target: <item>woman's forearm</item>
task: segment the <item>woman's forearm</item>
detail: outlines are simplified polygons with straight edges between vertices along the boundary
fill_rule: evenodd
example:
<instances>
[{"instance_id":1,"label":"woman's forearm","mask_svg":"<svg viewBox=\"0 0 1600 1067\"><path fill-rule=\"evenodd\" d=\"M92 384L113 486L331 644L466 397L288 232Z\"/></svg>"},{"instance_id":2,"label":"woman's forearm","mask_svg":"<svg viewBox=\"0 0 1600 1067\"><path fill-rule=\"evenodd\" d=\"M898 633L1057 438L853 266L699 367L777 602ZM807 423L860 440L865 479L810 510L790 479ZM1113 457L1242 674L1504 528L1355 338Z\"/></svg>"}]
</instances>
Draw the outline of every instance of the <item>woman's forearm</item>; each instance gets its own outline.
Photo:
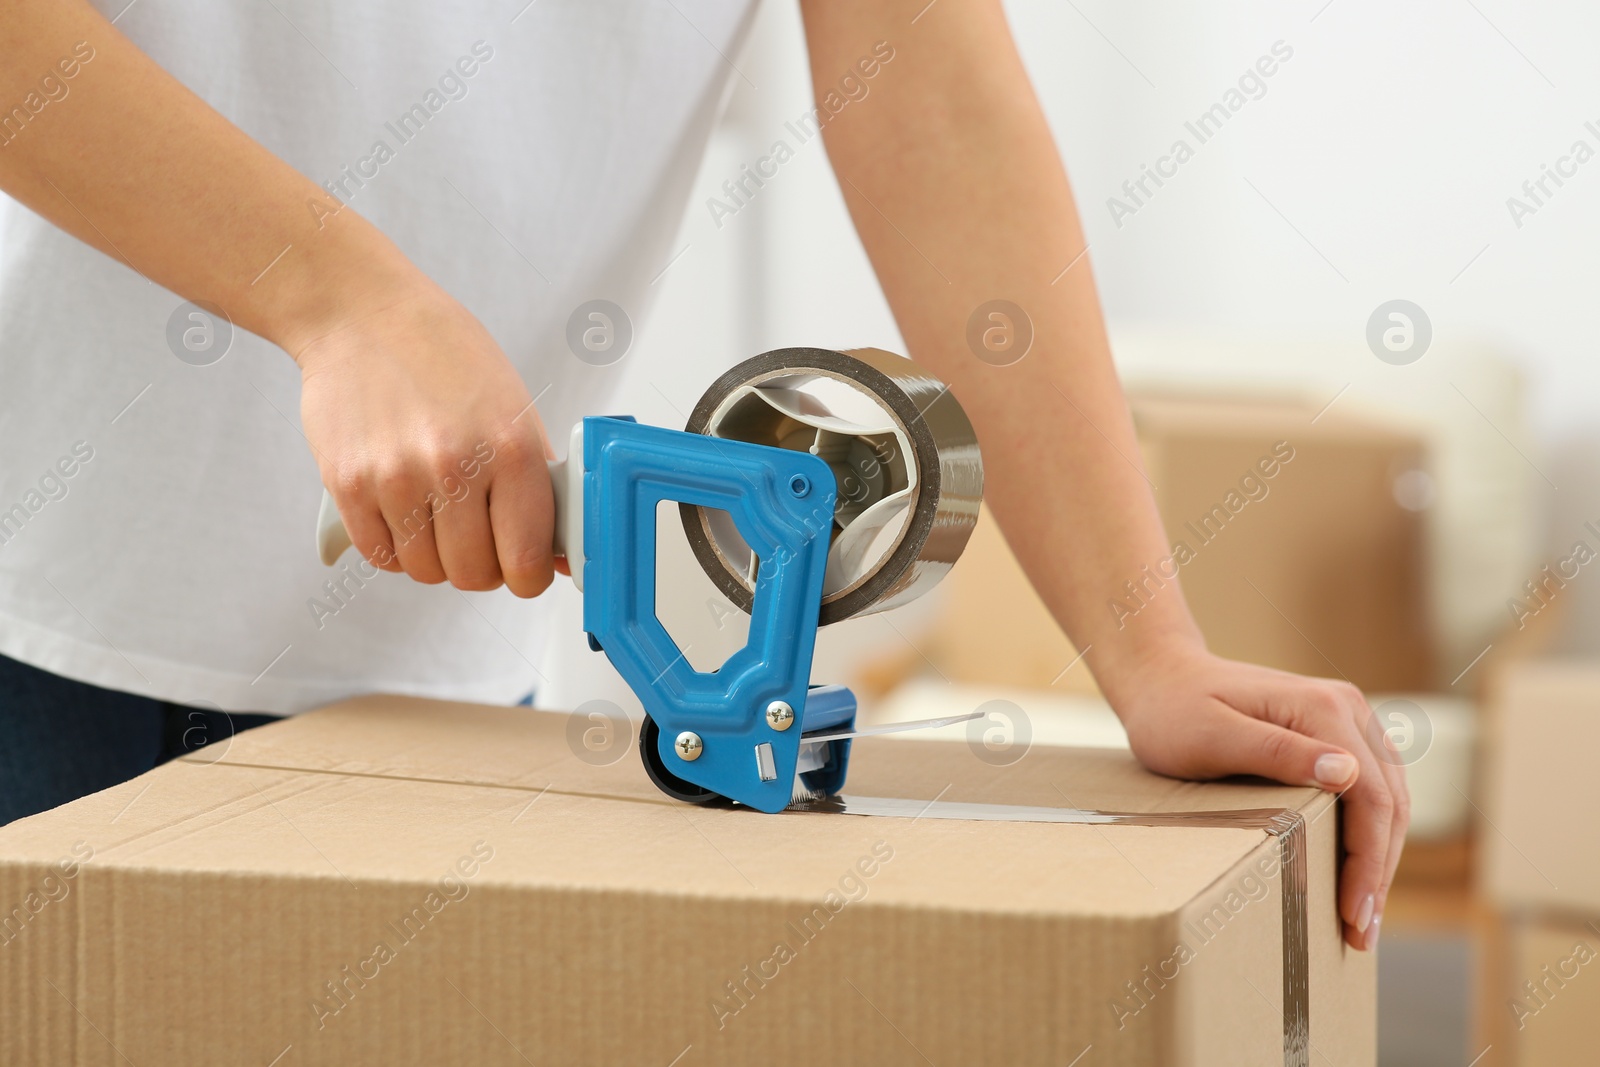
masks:
<instances>
[{"instance_id":1,"label":"woman's forearm","mask_svg":"<svg viewBox=\"0 0 1600 1067\"><path fill-rule=\"evenodd\" d=\"M415 271L377 230L253 140L159 67L83 0L18 0L0 21L0 188L59 227L183 297L218 304L234 322L295 352L353 309L389 297L396 280L413 278Z\"/></svg>"},{"instance_id":2,"label":"woman's forearm","mask_svg":"<svg viewBox=\"0 0 1600 1067\"><path fill-rule=\"evenodd\" d=\"M300 364L302 426L345 523L362 555L385 568L478 591L505 583L521 596L535 596L551 581L551 488L543 460L549 446L525 385L483 325L412 265L383 234L227 121L153 62L82 0L17 0L0 23L0 100L38 105L0 149L0 187L58 226L189 300L217 304L233 322L285 348ZM431 500L446 473L486 443L496 457L469 500L433 518ZM413 536L397 533L419 514L429 518Z\"/></svg>"},{"instance_id":3,"label":"woman's forearm","mask_svg":"<svg viewBox=\"0 0 1600 1067\"><path fill-rule=\"evenodd\" d=\"M974 423L985 454L986 498L1034 586L1076 645L1095 649L1088 660L1115 701L1115 677L1169 641L1201 642L1176 582L1132 621L1118 619L1106 604L1168 550L1109 349L1072 192L997 2L933 6L911 24L926 0L875 6L808 0L804 8L819 104L849 66L883 40L895 56L872 81L869 94L826 122L825 138L844 196L911 353L951 385ZM1005 299L1023 310L1034 334L1030 350L1011 365L998 365L1016 353L974 351L968 323L981 304ZM981 319L980 325L1004 329L1006 321Z\"/></svg>"}]
</instances>

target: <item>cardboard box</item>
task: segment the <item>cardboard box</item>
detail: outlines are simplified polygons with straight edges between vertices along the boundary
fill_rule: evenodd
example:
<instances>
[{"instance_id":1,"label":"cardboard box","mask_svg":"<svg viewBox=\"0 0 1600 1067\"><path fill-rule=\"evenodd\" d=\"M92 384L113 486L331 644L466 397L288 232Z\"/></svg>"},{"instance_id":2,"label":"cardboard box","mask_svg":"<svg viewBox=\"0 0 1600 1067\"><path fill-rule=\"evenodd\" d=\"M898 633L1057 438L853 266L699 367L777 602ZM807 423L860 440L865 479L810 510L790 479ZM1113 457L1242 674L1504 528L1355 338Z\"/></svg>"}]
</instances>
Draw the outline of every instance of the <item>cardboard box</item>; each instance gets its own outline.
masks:
<instances>
[{"instance_id":1,"label":"cardboard box","mask_svg":"<svg viewBox=\"0 0 1600 1067\"><path fill-rule=\"evenodd\" d=\"M1481 1009L1497 1014L1496 1041L1482 1059L1490 1067L1565 1067L1596 1062L1596 1046L1600 1041L1600 923L1568 918L1521 918L1510 919L1502 961Z\"/></svg>"},{"instance_id":2,"label":"cardboard box","mask_svg":"<svg viewBox=\"0 0 1600 1067\"><path fill-rule=\"evenodd\" d=\"M1410 432L1333 408L1320 414L1311 403L1145 394L1130 398L1141 450L1174 557L1148 561L1153 572L1106 576L1103 602L1126 625L1135 625L1142 606L1165 592L1162 572L1175 573L1211 648L1222 655L1315 676L1346 677L1365 690L1412 691L1434 688L1434 659L1423 576L1426 572L1422 510L1427 490L1423 442ZM929 659L951 681L1087 689L1087 671L1060 673L1077 655L1027 581L990 516L985 516L960 563L945 580L949 608L930 645Z\"/></svg>"},{"instance_id":3,"label":"cardboard box","mask_svg":"<svg viewBox=\"0 0 1600 1067\"><path fill-rule=\"evenodd\" d=\"M1480 831L1480 875L1486 893L1504 908L1544 908L1600 916L1600 775L1596 772L1595 755L1600 749L1600 662L1545 660L1510 666L1499 672L1490 704L1483 751L1485 788L1480 803L1485 824Z\"/></svg>"},{"instance_id":4,"label":"cardboard box","mask_svg":"<svg viewBox=\"0 0 1600 1067\"><path fill-rule=\"evenodd\" d=\"M367 1064L1002 1064L1365 1065L1375 1060L1373 959L1341 947L1334 900L1337 820L1328 793L1260 784L1191 784L1150 776L1122 752L1035 748L1010 767L991 767L963 743L861 741L853 756L850 794L910 798L923 818L691 808L663 798L647 783L628 736L594 750L599 721L511 709L368 697L270 726L0 832L0 1062L10 1065ZM1125 812L1286 809L1303 817L1305 909L1284 906L1279 837L1202 816L1155 826L980 822L940 818L960 801L1065 807L1070 804ZM1286 1007L1296 1016L1299 975L1306 978L1310 1047L1285 1047Z\"/></svg>"}]
</instances>

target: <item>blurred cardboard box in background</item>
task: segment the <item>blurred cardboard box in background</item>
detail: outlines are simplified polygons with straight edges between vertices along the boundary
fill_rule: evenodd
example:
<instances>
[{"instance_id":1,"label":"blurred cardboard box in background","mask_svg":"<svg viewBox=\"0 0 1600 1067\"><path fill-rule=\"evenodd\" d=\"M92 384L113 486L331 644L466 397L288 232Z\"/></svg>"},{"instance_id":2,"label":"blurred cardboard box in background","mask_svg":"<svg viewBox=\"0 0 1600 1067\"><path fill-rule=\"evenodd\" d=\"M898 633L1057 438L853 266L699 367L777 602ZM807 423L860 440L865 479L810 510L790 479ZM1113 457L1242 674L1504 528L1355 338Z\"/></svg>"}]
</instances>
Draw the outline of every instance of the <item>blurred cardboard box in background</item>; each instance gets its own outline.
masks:
<instances>
[{"instance_id":1,"label":"blurred cardboard box in background","mask_svg":"<svg viewBox=\"0 0 1600 1067\"><path fill-rule=\"evenodd\" d=\"M1148 474L1174 555L1106 583L1104 609L1126 626L1136 626L1143 607L1170 592L1175 573L1213 651L1226 656L1315 676L1346 677L1365 690L1419 691L1437 684L1425 584L1424 514L1431 494L1424 443L1417 433L1380 421L1295 401L1135 394L1131 405ZM1093 681L1081 667L1062 673L1078 655L1028 583L991 516L984 517L962 561L947 578L949 605L928 647L934 666L950 680L1093 691Z\"/></svg>"},{"instance_id":2,"label":"blurred cardboard box in background","mask_svg":"<svg viewBox=\"0 0 1600 1067\"><path fill-rule=\"evenodd\" d=\"M1480 877L1482 888L1497 905L1506 909L1549 909L1600 918L1600 697L1600 662L1541 660L1507 666L1498 678L1485 725L1483 817L1489 824L1482 834Z\"/></svg>"},{"instance_id":3,"label":"blurred cardboard box in background","mask_svg":"<svg viewBox=\"0 0 1600 1067\"><path fill-rule=\"evenodd\" d=\"M1529 659L1502 664L1493 674L1483 725L1481 802L1478 813L1478 885L1493 913L1486 955L1479 969L1479 1047L1490 1046L1484 1067L1538 1067L1595 1062L1595 1020L1600 1017L1600 777L1594 764L1600 748L1600 661Z\"/></svg>"},{"instance_id":4,"label":"blurred cardboard box in background","mask_svg":"<svg viewBox=\"0 0 1600 1067\"><path fill-rule=\"evenodd\" d=\"M1600 931L1595 923L1568 918L1520 918L1510 923L1499 980L1480 1003L1481 1011L1497 1016L1498 1038L1487 1051L1479 1067L1565 1067L1596 1062L1596 1019L1600 1017Z\"/></svg>"}]
</instances>

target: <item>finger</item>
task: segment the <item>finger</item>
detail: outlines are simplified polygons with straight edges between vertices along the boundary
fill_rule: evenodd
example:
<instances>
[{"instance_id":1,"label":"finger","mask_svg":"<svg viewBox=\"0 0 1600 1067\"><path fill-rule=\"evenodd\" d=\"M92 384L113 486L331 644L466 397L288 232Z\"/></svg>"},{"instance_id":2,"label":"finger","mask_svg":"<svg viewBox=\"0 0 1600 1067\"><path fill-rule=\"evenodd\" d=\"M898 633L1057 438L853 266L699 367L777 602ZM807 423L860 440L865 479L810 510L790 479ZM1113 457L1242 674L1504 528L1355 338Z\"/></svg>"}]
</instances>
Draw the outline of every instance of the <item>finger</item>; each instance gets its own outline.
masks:
<instances>
[{"instance_id":1,"label":"finger","mask_svg":"<svg viewBox=\"0 0 1600 1067\"><path fill-rule=\"evenodd\" d=\"M341 501L336 494L335 500L342 521L353 545L364 558L379 569L397 573L403 569L397 557L389 528L376 502Z\"/></svg>"},{"instance_id":2,"label":"finger","mask_svg":"<svg viewBox=\"0 0 1600 1067\"><path fill-rule=\"evenodd\" d=\"M451 473L439 479L445 498L433 517L433 531L440 561L451 583L458 589L480 591L493 589L502 584L502 574L497 556L486 493L475 491L467 481Z\"/></svg>"},{"instance_id":3,"label":"finger","mask_svg":"<svg viewBox=\"0 0 1600 1067\"><path fill-rule=\"evenodd\" d=\"M1389 850L1383 879L1376 894L1372 921L1363 938L1363 947L1368 950L1375 948L1379 939L1380 928L1390 890L1394 882L1399 860L1402 855L1409 823L1408 798L1403 801L1398 793L1396 797L1396 811L1389 838Z\"/></svg>"},{"instance_id":4,"label":"finger","mask_svg":"<svg viewBox=\"0 0 1600 1067\"><path fill-rule=\"evenodd\" d=\"M1366 731L1387 780L1394 806L1388 851L1383 878L1377 893L1372 923L1364 938L1365 947L1370 948L1377 944L1378 932L1389 891L1393 883L1409 826L1410 802L1404 760L1387 735L1378 728L1378 723L1372 709L1364 703L1357 713L1366 716Z\"/></svg>"},{"instance_id":5,"label":"finger","mask_svg":"<svg viewBox=\"0 0 1600 1067\"><path fill-rule=\"evenodd\" d=\"M1357 777L1360 767L1358 760L1345 749L1335 744L1246 715L1229 708L1229 716L1221 717L1193 753L1198 763L1193 773L1200 777L1216 777L1238 773L1252 774L1293 785L1306 785L1329 790L1339 790L1349 787Z\"/></svg>"},{"instance_id":6,"label":"finger","mask_svg":"<svg viewBox=\"0 0 1600 1067\"><path fill-rule=\"evenodd\" d=\"M1369 745L1363 744L1357 748L1363 771L1356 785L1344 795L1344 842L1347 854L1340 873L1340 913L1346 922L1345 939L1351 947L1368 951L1376 945L1380 921L1381 895L1392 871L1391 857L1397 859L1399 842L1394 839L1396 805L1387 764L1374 753ZM1340 693L1345 709L1339 723L1341 731L1364 741L1367 737L1359 716L1368 709L1358 693ZM1357 707L1348 707L1352 699Z\"/></svg>"},{"instance_id":7,"label":"finger","mask_svg":"<svg viewBox=\"0 0 1600 1067\"><path fill-rule=\"evenodd\" d=\"M416 580L429 585L444 582L447 576L438 555L433 528L433 501L444 499L424 486L413 489L392 489L381 501L383 517L389 528L397 556L404 572Z\"/></svg>"},{"instance_id":8,"label":"finger","mask_svg":"<svg viewBox=\"0 0 1600 1067\"><path fill-rule=\"evenodd\" d=\"M1360 722L1367 705L1359 690L1347 683L1320 682L1302 691L1282 709L1298 728L1344 746L1357 758L1360 768L1356 782L1340 794L1343 805L1343 842L1346 853L1340 874L1339 912L1347 925L1345 936L1350 947L1366 951L1376 943L1377 928L1372 924L1378 913L1378 898L1389 869L1390 848L1394 825L1395 804L1385 763L1373 753Z\"/></svg>"},{"instance_id":9,"label":"finger","mask_svg":"<svg viewBox=\"0 0 1600 1067\"><path fill-rule=\"evenodd\" d=\"M1383 761L1374 754L1359 723L1358 711L1366 708L1364 697L1349 683L1310 681L1284 699L1279 688L1277 700L1265 693L1248 710L1286 728L1338 746L1354 757L1360 767L1354 782L1340 793L1344 804L1344 841L1346 856L1340 875L1339 913L1347 925L1345 939L1353 948L1365 949L1377 939L1372 923L1389 868L1396 805Z\"/></svg>"},{"instance_id":10,"label":"finger","mask_svg":"<svg viewBox=\"0 0 1600 1067\"><path fill-rule=\"evenodd\" d=\"M1394 880L1409 827L1410 815L1410 796L1403 765L1389 768L1391 795L1396 803L1390 842L1390 850L1386 866L1384 881L1379 896L1378 911L1380 915L1390 887Z\"/></svg>"},{"instance_id":11,"label":"finger","mask_svg":"<svg viewBox=\"0 0 1600 1067\"><path fill-rule=\"evenodd\" d=\"M1353 930L1347 932L1347 941L1355 948L1366 949L1375 944L1377 933L1373 923L1378 914L1378 895L1385 883L1391 839L1393 835L1394 802L1388 784L1380 770L1373 768L1371 774L1365 774L1344 796L1344 839L1346 854L1340 877L1340 914Z\"/></svg>"},{"instance_id":12,"label":"finger","mask_svg":"<svg viewBox=\"0 0 1600 1067\"><path fill-rule=\"evenodd\" d=\"M496 555L506 585L518 597L533 597L544 591L553 581L554 496L542 449L525 440L497 448L487 502Z\"/></svg>"}]
</instances>

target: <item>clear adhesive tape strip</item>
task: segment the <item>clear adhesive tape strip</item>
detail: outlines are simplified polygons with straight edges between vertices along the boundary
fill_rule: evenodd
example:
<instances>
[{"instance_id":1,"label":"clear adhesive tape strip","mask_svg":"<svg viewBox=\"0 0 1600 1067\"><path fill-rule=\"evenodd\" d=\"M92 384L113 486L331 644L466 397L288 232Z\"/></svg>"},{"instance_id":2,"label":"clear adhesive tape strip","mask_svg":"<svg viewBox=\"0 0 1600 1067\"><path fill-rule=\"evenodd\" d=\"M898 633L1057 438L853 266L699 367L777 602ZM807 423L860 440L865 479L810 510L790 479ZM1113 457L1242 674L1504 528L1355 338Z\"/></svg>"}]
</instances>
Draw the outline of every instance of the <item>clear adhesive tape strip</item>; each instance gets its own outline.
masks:
<instances>
[{"instance_id":1,"label":"clear adhesive tape strip","mask_svg":"<svg viewBox=\"0 0 1600 1067\"><path fill-rule=\"evenodd\" d=\"M835 350L791 348L771 351L742 362L717 379L692 410L685 430L703 435L725 427L719 421L728 403L764 383L786 389L806 380L832 379L849 384L875 400L893 421L894 439L906 441L914 471L908 518L893 547L863 578L823 598L819 626L905 604L930 589L958 559L976 524L982 496L983 474L981 455L971 423L948 387L906 358L876 349ZM679 507L685 531L701 568L726 597L748 613L754 596L751 576L741 572L719 548L710 517L700 508L686 504ZM740 438L736 429L720 435Z\"/></svg>"},{"instance_id":2,"label":"clear adhesive tape strip","mask_svg":"<svg viewBox=\"0 0 1600 1067\"><path fill-rule=\"evenodd\" d=\"M1281 921L1283 953L1282 982L1284 1067L1309 1067L1309 946L1308 942L1306 824L1302 814L1292 809L1257 809L1148 813L869 797L841 795L795 803L789 810L893 818L1115 825L1258 829L1278 839L1282 877Z\"/></svg>"}]
</instances>

